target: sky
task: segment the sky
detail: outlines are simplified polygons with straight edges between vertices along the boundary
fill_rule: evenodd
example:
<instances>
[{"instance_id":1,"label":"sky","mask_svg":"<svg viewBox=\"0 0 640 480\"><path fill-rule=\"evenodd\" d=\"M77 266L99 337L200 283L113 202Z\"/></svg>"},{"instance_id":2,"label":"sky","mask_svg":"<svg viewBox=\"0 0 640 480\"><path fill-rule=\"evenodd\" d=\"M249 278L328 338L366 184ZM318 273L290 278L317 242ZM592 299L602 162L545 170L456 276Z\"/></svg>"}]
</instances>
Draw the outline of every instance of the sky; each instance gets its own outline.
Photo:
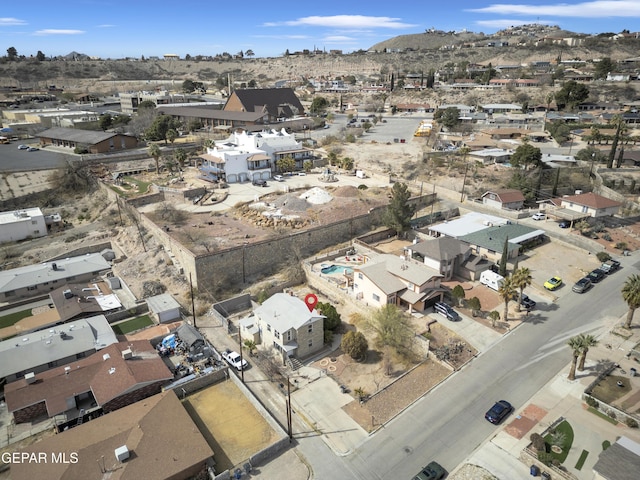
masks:
<instances>
[{"instance_id":1,"label":"sky","mask_svg":"<svg viewBox=\"0 0 640 480\"><path fill-rule=\"evenodd\" d=\"M489 34L510 26L532 23L556 25L563 29L580 33L620 32L624 29L640 31L640 0L520 0L515 2L475 0L394 2L379 0L324 2L326 1L282 0L275 2L247 0L222 2L193 0L171 1L127 0L65 0L59 3L39 0L23 2L6 2L0 13L0 54L4 55L7 48L14 47L19 55L32 56L41 51L48 57L68 54L73 51L103 58L146 57L177 53L182 59L186 55L214 55L225 52L232 54L251 50L256 57L273 57L304 49L341 50L346 53L369 48L379 42L401 35L422 33L431 28L448 31L465 30Z\"/></svg>"}]
</instances>

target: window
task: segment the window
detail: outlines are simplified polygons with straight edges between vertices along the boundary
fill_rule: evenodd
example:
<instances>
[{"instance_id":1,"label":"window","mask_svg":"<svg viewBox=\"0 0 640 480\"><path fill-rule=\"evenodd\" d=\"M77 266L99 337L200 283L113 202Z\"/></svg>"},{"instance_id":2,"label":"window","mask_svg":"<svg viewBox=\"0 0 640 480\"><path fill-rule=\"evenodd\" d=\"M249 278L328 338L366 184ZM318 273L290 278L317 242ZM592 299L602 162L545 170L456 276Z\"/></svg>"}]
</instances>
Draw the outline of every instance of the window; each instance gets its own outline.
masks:
<instances>
[{"instance_id":1,"label":"window","mask_svg":"<svg viewBox=\"0 0 640 480\"><path fill-rule=\"evenodd\" d=\"M57 366L58 364L58 362L57 361L53 361L48 363L48 368L53 368Z\"/></svg>"},{"instance_id":2,"label":"window","mask_svg":"<svg viewBox=\"0 0 640 480\"><path fill-rule=\"evenodd\" d=\"M310 349L313 345L313 341L311 338L308 342L308 346Z\"/></svg>"},{"instance_id":3,"label":"window","mask_svg":"<svg viewBox=\"0 0 640 480\"><path fill-rule=\"evenodd\" d=\"M37 221L35 220L33 220L31 221L32 225L37 225Z\"/></svg>"},{"instance_id":4,"label":"window","mask_svg":"<svg viewBox=\"0 0 640 480\"><path fill-rule=\"evenodd\" d=\"M28 291L32 291L37 290L37 286L28 286L27 289Z\"/></svg>"},{"instance_id":5,"label":"window","mask_svg":"<svg viewBox=\"0 0 640 480\"><path fill-rule=\"evenodd\" d=\"M86 352L81 352L76 354L76 359L78 359L85 358L86 356Z\"/></svg>"},{"instance_id":6,"label":"window","mask_svg":"<svg viewBox=\"0 0 640 480\"><path fill-rule=\"evenodd\" d=\"M269 331L270 333L271 329L271 325L269 324L267 324L267 331Z\"/></svg>"},{"instance_id":7,"label":"window","mask_svg":"<svg viewBox=\"0 0 640 480\"><path fill-rule=\"evenodd\" d=\"M274 330L274 335L276 339L280 339L280 333L276 330Z\"/></svg>"},{"instance_id":8,"label":"window","mask_svg":"<svg viewBox=\"0 0 640 480\"><path fill-rule=\"evenodd\" d=\"M372 294L372 297L374 301L378 302L380 301L380 297L376 294L374 294L376 293Z\"/></svg>"},{"instance_id":9,"label":"window","mask_svg":"<svg viewBox=\"0 0 640 480\"><path fill-rule=\"evenodd\" d=\"M362 273L358 273L358 277L361 281L363 279L363 275Z\"/></svg>"},{"instance_id":10,"label":"window","mask_svg":"<svg viewBox=\"0 0 640 480\"><path fill-rule=\"evenodd\" d=\"M288 330L285 335L286 337L286 341L291 341L292 339L292 335L291 330Z\"/></svg>"},{"instance_id":11,"label":"window","mask_svg":"<svg viewBox=\"0 0 640 480\"><path fill-rule=\"evenodd\" d=\"M5 292L5 297L15 296L16 295L15 291L9 291Z\"/></svg>"},{"instance_id":12,"label":"window","mask_svg":"<svg viewBox=\"0 0 640 480\"><path fill-rule=\"evenodd\" d=\"M312 333L313 331L313 324L309 324L308 327L308 333Z\"/></svg>"}]
</instances>

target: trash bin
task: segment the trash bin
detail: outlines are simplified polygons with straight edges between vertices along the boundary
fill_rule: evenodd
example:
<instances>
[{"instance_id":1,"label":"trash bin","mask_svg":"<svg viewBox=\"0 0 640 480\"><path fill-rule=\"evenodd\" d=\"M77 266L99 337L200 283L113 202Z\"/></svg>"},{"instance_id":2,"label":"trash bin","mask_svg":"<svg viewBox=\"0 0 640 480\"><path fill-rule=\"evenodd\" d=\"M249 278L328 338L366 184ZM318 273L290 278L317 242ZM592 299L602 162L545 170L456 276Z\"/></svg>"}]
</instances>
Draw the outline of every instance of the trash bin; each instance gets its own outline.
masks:
<instances>
[{"instance_id":1,"label":"trash bin","mask_svg":"<svg viewBox=\"0 0 640 480\"><path fill-rule=\"evenodd\" d=\"M539 467L536 465L531 465L530 470L530 475L535 477L539 475L540 471Z\"/></svg>"}]
</instances>

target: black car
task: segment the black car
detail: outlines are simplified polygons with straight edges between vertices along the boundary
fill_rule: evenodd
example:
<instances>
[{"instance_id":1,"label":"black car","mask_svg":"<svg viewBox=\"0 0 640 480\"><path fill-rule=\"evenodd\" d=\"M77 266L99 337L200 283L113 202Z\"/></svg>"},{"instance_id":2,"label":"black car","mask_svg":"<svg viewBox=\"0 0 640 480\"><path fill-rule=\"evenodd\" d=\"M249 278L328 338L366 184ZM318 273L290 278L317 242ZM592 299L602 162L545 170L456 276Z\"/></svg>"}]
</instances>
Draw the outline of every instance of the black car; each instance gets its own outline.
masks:
<instances>
[{"instance_id":1,"label":"black car","mask_svg":"<svg viewBox=\"0 0 640 480\"><path fill-rule=\"evenodd\" d=\"M437 302L434 306L434 312L438 313L446 318L451 321L457 321L462 320L460 316L452 307L447 304L443 302Z\"/></svg>"},{"instance_id":2,"label":"black car","mask_svg":"<svg viewBox=\"0 0 640 480\"><path fill-rule=\"evenodd\" d=\"M513 411L513 407L508 401L504 400L500 400L493 405L490 410L487 411L485 415L485 419L491 423L496 425L500 423L503 419Z\"/></svg>"},{"instance_id":3,"label":"black car","mask_svg":"<svg viewBox=\"0 0 640 480\"><path fill-rule=\"evenodd\" d=\"M521 306L526 309L529 310L533 309L535 307L536 303L534 300L530 299L527 295L523 293L522 295L521 302Z\"/></svg>"},{"instance_id":4,"label":"black car","mask_svg":"<svg viewBox=\"0 0 640 480\"><path fill-rule=\"evenodd\" d=\"M559 227L565 229L570 227L570 222L568 221L562 221L558 223Z\"/></svg>"},{"instance_id":5,"label":"black car","mask_svg":"<svg viewBox=\"0 0 640 480\"><path fill-rule=\"evenodd\" d=\"M587 278L589 278L593 284L599 283L603 278L605 278L606 274L603 270L599 269L596 269L592 271L587 275Z\"/></svg>"},{"instance_id":6,"label":"black car","mask_svg":"<svg viewBox=\"0 0 640 480\"><path fill-rule=\"evenodd\" d=\"M436 462L432 461L426 466L415 476L413 480L440 480L445 476L446 472L444 468Z\"/></svg>"},{"instance_id":7,"label":"black car","mask_svg":"<svg viewBox=\"0 0 640 480\"><path fill-rule=\"evenodd\" d=\"M268 187L267 186L267 182L264 180L260 179L256 179L252 182L254 186Z\"/></svg>"}]
</instances>

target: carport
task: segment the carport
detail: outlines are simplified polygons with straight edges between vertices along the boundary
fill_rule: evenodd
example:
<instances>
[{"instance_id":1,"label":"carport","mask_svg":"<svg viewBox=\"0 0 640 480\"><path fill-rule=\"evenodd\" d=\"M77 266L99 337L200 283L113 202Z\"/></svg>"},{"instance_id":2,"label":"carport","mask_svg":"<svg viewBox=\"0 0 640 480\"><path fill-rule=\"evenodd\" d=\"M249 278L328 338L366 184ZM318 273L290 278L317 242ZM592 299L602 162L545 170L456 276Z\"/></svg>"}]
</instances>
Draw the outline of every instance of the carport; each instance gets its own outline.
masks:
<instances>
[{"instance_id":1,"label":"carport","mask_svg":"<svg viewBox=\"0 0 640 480\"><path fill-rule=\"evenodd\" d=\"M590 217L590 214L586 212L578 212L565 208L557 208L553 209L548 209L543 211L548 215L557 219L570 221L570 227L572 228L575 221Z\"/></svg>"}]
</instances>

